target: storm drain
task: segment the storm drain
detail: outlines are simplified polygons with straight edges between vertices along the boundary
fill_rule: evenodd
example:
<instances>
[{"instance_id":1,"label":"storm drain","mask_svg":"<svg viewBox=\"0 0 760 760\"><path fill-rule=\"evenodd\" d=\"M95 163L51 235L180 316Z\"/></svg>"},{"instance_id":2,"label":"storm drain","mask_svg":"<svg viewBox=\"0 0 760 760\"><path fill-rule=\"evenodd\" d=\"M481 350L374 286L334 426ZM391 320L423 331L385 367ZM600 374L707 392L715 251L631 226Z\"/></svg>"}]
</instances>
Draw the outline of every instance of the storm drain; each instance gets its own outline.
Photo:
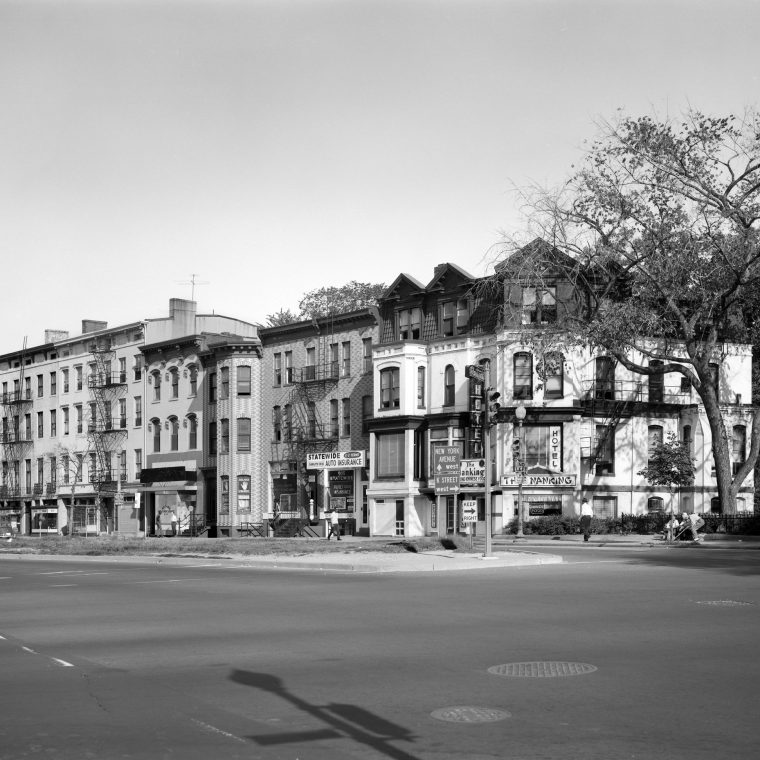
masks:
<instances>
[{"instance_id":1,"label":"storm drain","mask_svg":"<svg viewBox=\"0 0 760 760\"><path fill-rule=\"evenodd\" d=\"M598 667L585 663L545 661L543 662L531 662L511 663L499 665L488 668L488 672L494 675L509 677L527 677L546 678L572 676L586 674L596 671Z\"/></svg>"},{"instance_id":2,"label":"storm drain","mask_svg":"<svg viewBox=\"0 0 760 760\"><path fill-rule=\"evenodd\" d=\"M433 711L431 715L434 719L442 721L458 723L479 723L496 722L511 717L509 712L504 711L492 708L473 706L452 706Z\"/></svg>"},{"instance_id":3,"label":"storm drain","mask_svg":"<svg viewBox=\"0 0 760 760\"><path fill-rule=\"evenodd\" d=\"M704 601L698 601L695 603L699 604L711 606L751 606L754 604L750 602L734 600L708 600Z\"/></svg>"}]
</instances>

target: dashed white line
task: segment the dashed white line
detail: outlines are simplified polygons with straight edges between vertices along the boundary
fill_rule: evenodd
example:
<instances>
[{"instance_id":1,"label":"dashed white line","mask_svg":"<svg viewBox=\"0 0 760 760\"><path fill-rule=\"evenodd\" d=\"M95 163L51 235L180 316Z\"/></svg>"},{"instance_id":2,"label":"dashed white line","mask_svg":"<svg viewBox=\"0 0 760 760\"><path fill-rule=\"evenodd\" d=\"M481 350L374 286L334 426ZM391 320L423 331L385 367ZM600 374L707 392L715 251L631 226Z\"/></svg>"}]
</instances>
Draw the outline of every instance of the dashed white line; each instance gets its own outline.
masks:
<instances>
[{"instance_id":1,"label":"dashed white line","mask_svg":"<svg viewBox=\"0 0 760 760\"><path fill-rule=\"evenodd\" d=\"M65 571L50 571L39 573L37 574L41 575L64 575L81 574L85 572L82 570L69 570Z\"/></svg>"},{"instance_id":2,"label":"dashed white line","mask_svg":"<svg viewBox=\"0 0 760 760\"><path fill-rule=\"evenodd\" d=\"M49 586L54 588L58 587L75 587L79 584L52 584Z\"/></svg>"},{"instance_id":3,"label":"dashed white line","mask_svg":"<svg viewBox=\"0 0 760 760\"><path fill-rule=\"evenodd\" d=\"M147 584L170 583L175 583L191 581L202 580L202 579L185 578L181 579L174 579L158 580L140 581L132 582L135 584Z\"/></svg>"},{"instance_id":4,"label":"dashed white line","mask_svg":"<svg viewBox=\"0 0 760 760\"><path fill-rule=\"evenodd\" d=\"M61 659L53 657L48 658L55 663L60 665L63 667L75 667L73 664Z\"/></svg>"}]
</instances>

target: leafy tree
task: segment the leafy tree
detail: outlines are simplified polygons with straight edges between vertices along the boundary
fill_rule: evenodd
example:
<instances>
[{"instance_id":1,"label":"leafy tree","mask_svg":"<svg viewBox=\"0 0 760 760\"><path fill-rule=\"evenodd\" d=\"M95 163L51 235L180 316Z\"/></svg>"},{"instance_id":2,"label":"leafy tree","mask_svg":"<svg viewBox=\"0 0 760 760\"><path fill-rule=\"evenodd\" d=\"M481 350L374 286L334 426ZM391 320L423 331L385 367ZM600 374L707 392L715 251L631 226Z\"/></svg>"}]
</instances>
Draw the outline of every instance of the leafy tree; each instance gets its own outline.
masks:
<instances>
[{"instance_id":1,"label":"leafy tree","mask_svg":"<svg viewBox=\"0 0 760 760\"><path fill-rule=\"evenodd\" d=\"M687 486L693 482L695 473L694 459L690 455L687 445L678 440L677 436L671 430L668 434L668 439L657 444L649 456L647 467L641 470L637 474L643 476L652 485L665 486L669 488Z\"/></svg>"},{"instance_id":2,"label":"leafy tree","mask_svg":"<svg viewBox=\"0 0 760 760\"><path fill-rule=\"evenodd\" d=\"M492 280L502 285L507 276L540 289L560 270L575 295L574 307L546 329L533 330L533 340L552 352L565 343L589 344L603 350L632 372L647 376L675 373L686 377L702 402L711 432L719 495L725 509L733 511L739 487L754 466L760 447L760 417L753 411L752 444L745 462L732 475L730 441L718 394L719 377L712 367L725 359L726 341L748 342L751 338L748 303L760 285L760 118L753 112L737 117L713 118L691 110L679 121L622 117L614 124L603 124L598 138L588 148L584 161L560 191L536 189L524 195L533 225L547 245L510 245Z\"/></svg>"},{"instance_id":3,"label":"leafy tree","mask_svg":"<svg viewBox=\"0 0 760 760\"><path fill-rule=\"evenodd\" d=\"M299 303L300 319L313 319L356 310L376 305L377 301L386 289L385 284L375 284L352 281L338 288L334 286L320 288L307 292Z\"/></svg>"},{"instance_id":4,"label":"leafy tree","mask_svg":"<svg viewBox=\"0 0 760 760\"><path fill-rule=\"evenodd\" d=\"M281 309L277 312L266 316L267 322L267 326L272 327L278 327L296 322L300 319L296 314L289 309Z\"/></svg>"}]
</instances>

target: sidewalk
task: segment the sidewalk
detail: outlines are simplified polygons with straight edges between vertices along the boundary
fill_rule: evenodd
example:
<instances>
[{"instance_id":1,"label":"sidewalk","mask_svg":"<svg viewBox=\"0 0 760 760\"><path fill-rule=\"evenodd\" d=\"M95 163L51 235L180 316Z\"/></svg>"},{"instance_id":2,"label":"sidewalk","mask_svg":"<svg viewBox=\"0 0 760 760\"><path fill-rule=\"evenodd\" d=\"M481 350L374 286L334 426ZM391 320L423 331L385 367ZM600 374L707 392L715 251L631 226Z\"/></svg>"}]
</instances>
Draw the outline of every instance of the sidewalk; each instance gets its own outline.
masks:
<instances>
[{"instance_id":1,"label":"sidewalk","mask_svg":"<svg viewBox=\"0 0 760 760\"><path fill-rule=\"evenodd\" d=\"M528 535L521 539L511 535L507 536L503 535L495 536L492 540L493 551L498 552L508 548L521 549L533 547L545 547L550 546L559 550L571 547L643 547L659 547L680 548L694 546L692 541L679 541L669 544L660 535L618 534L592 534L589 541L585 544L581 534L566 534L561 536L538 535ZM699 534L705 538L699 545L718 548L755 549L760 548L760 536L721 534ZM484 542L483 538L475 537L475 547L482 549Z\"/></svg>"}]
</instances>

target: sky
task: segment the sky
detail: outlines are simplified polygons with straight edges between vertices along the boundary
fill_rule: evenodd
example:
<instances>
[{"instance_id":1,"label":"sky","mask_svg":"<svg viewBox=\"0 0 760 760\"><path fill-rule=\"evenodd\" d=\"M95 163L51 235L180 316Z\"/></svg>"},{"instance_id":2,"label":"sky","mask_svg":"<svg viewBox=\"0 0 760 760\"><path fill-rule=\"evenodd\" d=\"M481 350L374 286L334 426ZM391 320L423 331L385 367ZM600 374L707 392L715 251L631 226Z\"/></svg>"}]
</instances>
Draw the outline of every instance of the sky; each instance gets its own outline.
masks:
<instances>
[{"instance_id":1,"label":"sky","mask_svg":"<svg viewBox=\"0 0 760 760\"><path fill-rule=\"evenodd\" d=\"M760 3L751 0L0 0L0 344L0 354L43 342L45 328L80 333L82 319L105 320L112 326L168 315L169 298L195 298L200 313L216 313L262 324L282 307L296 311L304 292L356 281L390 284L402 271L427 284L437 263L453 262L477 277L487 274L503 234L519 236L527 227L519 192L531 186L554 187L566 180L602 121L624 114L676 118L689 106L713 115L740 114L758 102Z\"/></svg>"}]
</instances>

